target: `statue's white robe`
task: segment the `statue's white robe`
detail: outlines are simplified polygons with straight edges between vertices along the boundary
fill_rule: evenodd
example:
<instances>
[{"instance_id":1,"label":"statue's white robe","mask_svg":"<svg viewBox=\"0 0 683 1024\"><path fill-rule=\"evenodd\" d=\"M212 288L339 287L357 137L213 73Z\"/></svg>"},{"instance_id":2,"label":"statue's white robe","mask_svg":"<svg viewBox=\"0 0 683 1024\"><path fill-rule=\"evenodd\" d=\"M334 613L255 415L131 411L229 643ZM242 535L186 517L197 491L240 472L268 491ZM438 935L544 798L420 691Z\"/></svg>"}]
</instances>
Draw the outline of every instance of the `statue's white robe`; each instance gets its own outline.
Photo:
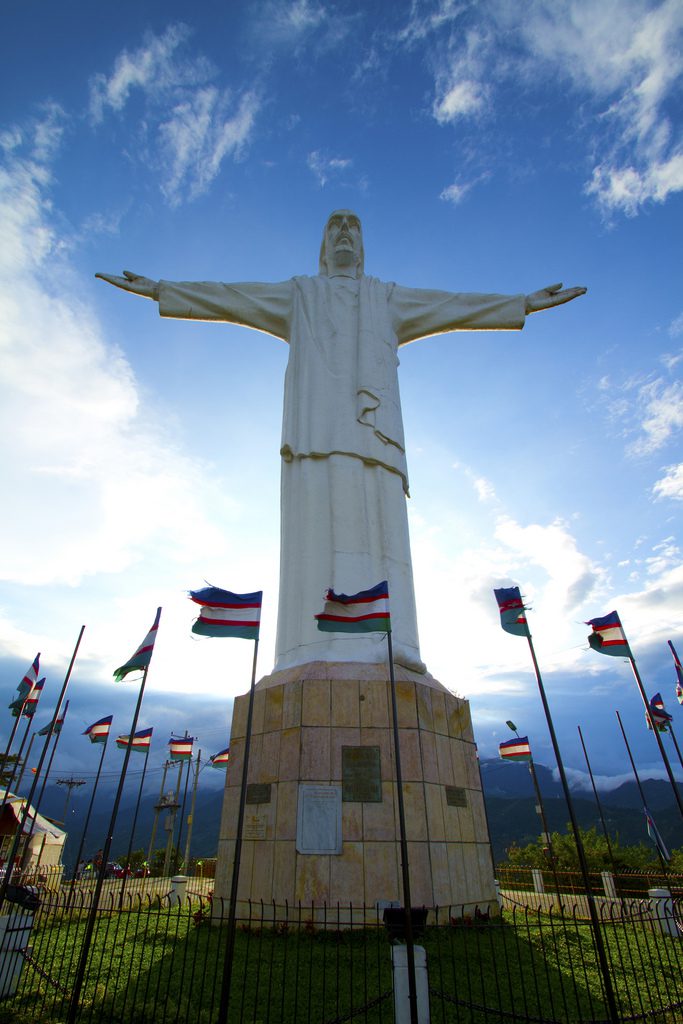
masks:
<instances>
[{"instance_id":1,"label":"statue's white robe","mask_svg":"<svg viewBox=\"0 0 683 1024\"><path fill-rule=\"evenodd\" d=\"M525 318L525 296L463 294L408 288L364 276L359 279L319 276L295 278L281 283L247 283L241 284L160 282L159 309L162 316L236 323L261 330L289 343L290 351L285 379L282 441L280 585L275 669L281 669L317 660L383 662L387 648L379 635L331 634L317 631L314 615L322 610L326 588L351 594L388 580L395 661L418 670L424 670L420 657L405 497L409 491L397 372L399 346L422 337L458 330L521 329Z\"/></svg>"}]
</instances>

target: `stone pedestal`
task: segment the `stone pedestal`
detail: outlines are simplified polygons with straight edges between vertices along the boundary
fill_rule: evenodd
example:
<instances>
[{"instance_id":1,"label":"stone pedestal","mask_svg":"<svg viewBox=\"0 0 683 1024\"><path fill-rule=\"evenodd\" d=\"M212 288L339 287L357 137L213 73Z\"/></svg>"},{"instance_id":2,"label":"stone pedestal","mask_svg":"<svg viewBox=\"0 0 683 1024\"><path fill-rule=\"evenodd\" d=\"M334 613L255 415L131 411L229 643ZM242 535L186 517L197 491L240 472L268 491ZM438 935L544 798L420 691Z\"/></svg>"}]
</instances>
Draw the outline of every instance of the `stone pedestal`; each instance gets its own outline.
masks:
<instances>
[{"instance_id":1,"label":"stone pedestal","mask_svg":"<svg viewBox=\"0 0 683 1024\"><path fill-rule=\"evenodd\" d=\"M396 793L390 690L387 669L379 664L317 662L264 677L256 687L238 899L271 903L373 906L384 900L402 904L399 823ZM468 702L455 697L429 675L422 676L396 667L396 684L412 905L451 907L456 915L464 903L495 904L496 896L486 821ZM230 891L249 695L235 699L214 895L227 901Z\"/></svg>"}]
</instances>

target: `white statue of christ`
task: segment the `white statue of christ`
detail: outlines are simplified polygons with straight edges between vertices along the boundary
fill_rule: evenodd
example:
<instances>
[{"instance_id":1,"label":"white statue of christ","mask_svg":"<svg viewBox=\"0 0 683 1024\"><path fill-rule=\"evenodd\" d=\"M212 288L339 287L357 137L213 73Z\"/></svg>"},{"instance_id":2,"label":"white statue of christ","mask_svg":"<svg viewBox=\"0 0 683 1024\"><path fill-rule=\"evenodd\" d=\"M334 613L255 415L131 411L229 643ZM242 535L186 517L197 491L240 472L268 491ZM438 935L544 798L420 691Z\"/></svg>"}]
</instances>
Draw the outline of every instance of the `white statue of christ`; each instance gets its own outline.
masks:
<instances>
[{"instance_id":1,"label":"white statue of christ","mask_svg":"<svg viewBox=\"0 0 683 1024\"><path fill-rule=\"evenodd\" d=\"M408 479L397 373L399 347L420 338L453 331L522 329L526 314L565 303L587 290L554 285L529 295L455 293L406 287L365 276L361 223L353 211L338 210L330 216L323 233L318 276L298 276L280 283L157 282L124 270L124 276L96 275L116 286L157 301L161 316L241 324L273 335L289 344L289 358L285 376L282 438L280 578L275 670L316 662L384 662L386 647L376 635L319 633L314 617L322 608L326 588L352 594L388 580L395 662L421 674L426 671L420 655L407 517Z\"/></svg>"}]
</instances>

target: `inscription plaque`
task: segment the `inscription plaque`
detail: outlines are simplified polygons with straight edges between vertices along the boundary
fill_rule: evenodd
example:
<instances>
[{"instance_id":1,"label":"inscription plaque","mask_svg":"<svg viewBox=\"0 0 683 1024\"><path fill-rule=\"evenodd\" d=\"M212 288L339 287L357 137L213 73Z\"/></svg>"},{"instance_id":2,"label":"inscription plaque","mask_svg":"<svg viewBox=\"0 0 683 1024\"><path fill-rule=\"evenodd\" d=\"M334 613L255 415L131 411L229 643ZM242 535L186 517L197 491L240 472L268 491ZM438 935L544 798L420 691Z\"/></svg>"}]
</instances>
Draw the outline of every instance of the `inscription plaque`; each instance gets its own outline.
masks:
<instances>
[{"instance_id":1,"label":"inscription plaque","mask_svg":"<svg viewBox=\"0 0 683 1024\"><path fill-rule=\"evenodd\" d=\"M347 802L382 802L380 746L342 746L342 801Z\"/></svg>"},{"instance_id":2,"label":"inscription plaque","mask_svg":"<svg viewBox=\"0 0 683 1024\"><path fill-rule=\"evenodd\" d=\"M450 786L445 786L447 806L456 807L466 807L468 806L466 790L460 787Z\"/></svg>"},{"instance_id":3,"label":"inscription plaque","mask_svg":"<svg viewBox=\"0 0 683 1024\"><path fill-rule=\"evenodd\" d=\"M271 784L267 783L252 783L247 785L246 796L246 804L263 804L271 802Z\"/></svg>"},{"instance_id":4,"label":"inscription plaque","mask_svg":"<svg viewBox=\"0 0 683 1024\"><path fill-rule=\"evenodd\" d=\"M300 783L298 794L296 850L302 854L340 854L342 850L342 825L341 786L319 786Z\"/></svg>"},{"instance_id":5,"label":"inscription plaque","mask_svg":"<svg viewBox=\"0 0 683 1024\"><path fill-rule=\"evenodd\" d=\"M246 814L244 819L243 838L246 840L265 840L266 834L267 816L264 814Z\"/></svg>"}]
</instances>

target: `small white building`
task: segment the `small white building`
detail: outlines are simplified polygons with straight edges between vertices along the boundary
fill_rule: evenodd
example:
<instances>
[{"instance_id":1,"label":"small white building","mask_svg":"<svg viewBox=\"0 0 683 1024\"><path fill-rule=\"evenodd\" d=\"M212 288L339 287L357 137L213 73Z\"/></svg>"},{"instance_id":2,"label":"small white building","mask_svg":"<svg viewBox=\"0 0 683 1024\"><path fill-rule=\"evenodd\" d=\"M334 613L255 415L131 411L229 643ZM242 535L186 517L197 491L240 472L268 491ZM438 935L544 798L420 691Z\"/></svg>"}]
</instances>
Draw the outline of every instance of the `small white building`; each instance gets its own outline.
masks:
<instances>
[{"instance_id":1,"label":"small white building","mask_svg":"<svg viewBox=\"0 0 683 1024\"><path fill-rule=\"evenodd\" d=\"M16 865L24 872L31 872L44 868L53 870L61 865L63 848L68 834L42 815L31 808L25 822L21 841L18 848ZM27 803L26 799L10 792L4 805L0 819L0 868L4 868L13 845L19 824L23 817ZM5 801L5 791L0 790L0 802Z\"/></svg>"}]
</instances>

